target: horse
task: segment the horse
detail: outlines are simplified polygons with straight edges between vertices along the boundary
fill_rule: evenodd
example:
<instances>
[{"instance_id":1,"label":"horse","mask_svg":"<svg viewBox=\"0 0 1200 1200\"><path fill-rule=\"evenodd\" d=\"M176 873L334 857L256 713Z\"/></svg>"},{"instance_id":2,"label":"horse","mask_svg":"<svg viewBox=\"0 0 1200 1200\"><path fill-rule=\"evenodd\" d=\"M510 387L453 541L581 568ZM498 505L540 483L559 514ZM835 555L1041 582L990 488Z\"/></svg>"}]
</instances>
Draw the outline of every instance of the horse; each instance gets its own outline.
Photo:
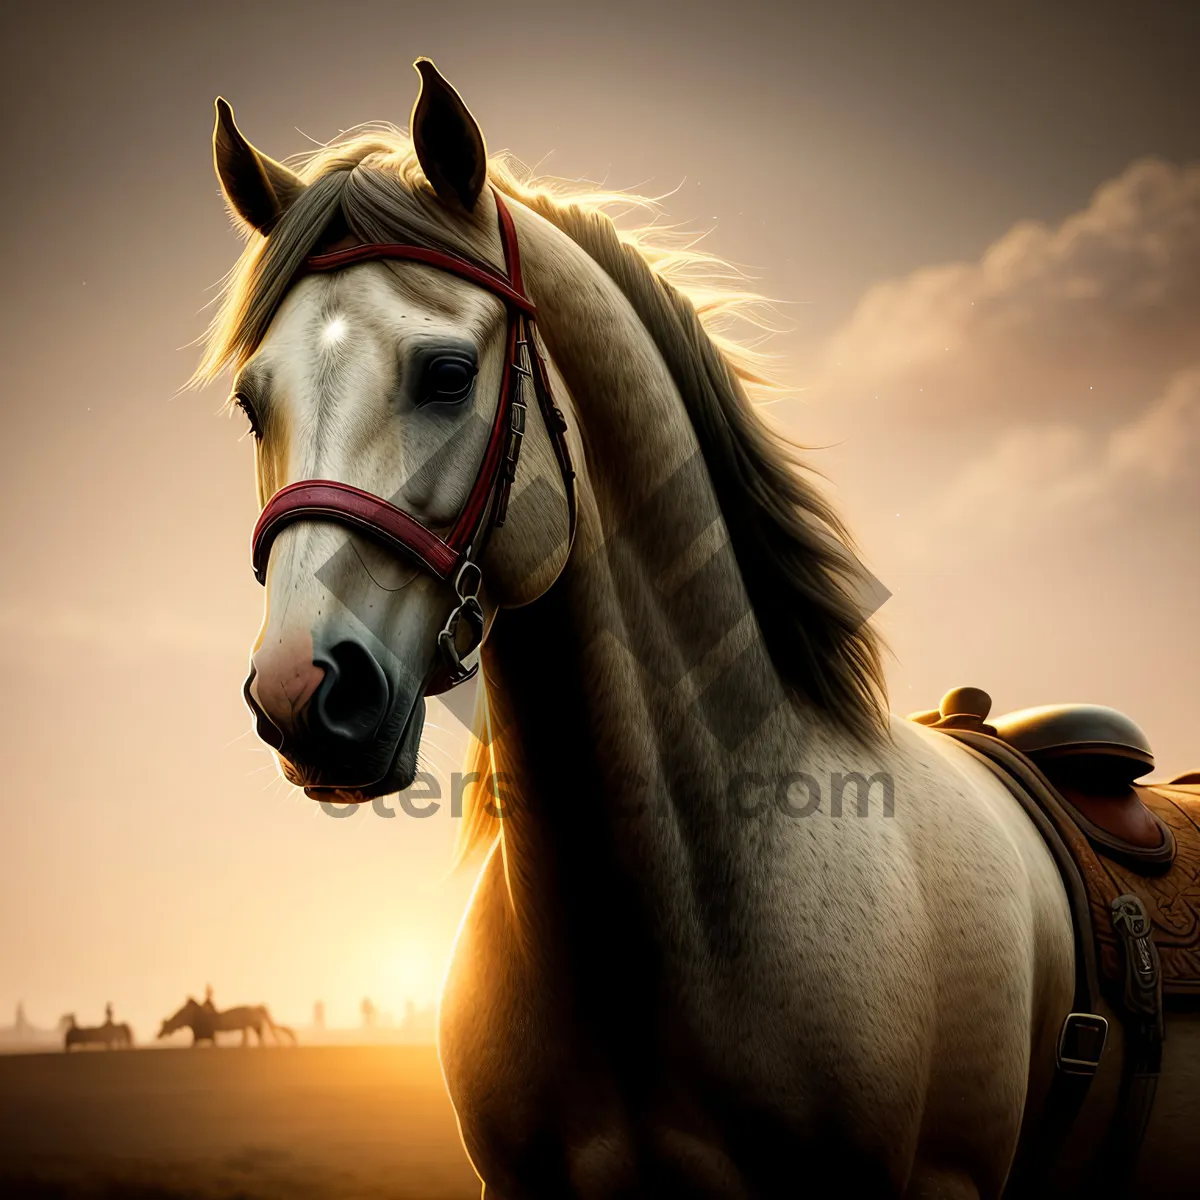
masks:
<instances>
[{"instance_id":1,"label":"horse","mask_svg":"<svg viewBox=\"0 0 1200 1200\"><path fill-rule=\"evenodd\" d=\"M1055 1078L1057 1039L1072 1006L1075 955L1071 911L1055 861L1028 814L989 769L953 739L887 713L878 637L867 620L870 586L848 533L793 447L767 425L752 396L767 380L759 359L719 323L744 298L714 260L647 229L619 234L609 208L638 198L531 180L511 158L489 154L479 125L458 94L424 58L409 131L371 125L285 165L253 147L219 97L213 146L218 182L248 245L231 273L193 384L233 369L233 396L253 432L260 507L253 564L268 600L243 695L286 780L318 800L363 802L413 783L428 696L477 675L473 779L459 829L459 862L482 861L446 974L439 1014L439 1056L464 1145L488 1200L573 1196L773 1197L800 1193L993 1200L1041 1130ZM1111 1109L1120 1049L1110 1045L1082 1117L1083 1170ZM1184 1155L1190 1135L1177 1119L1175 1143L1151 1138L1154 1153ZM1196 1081L1176 1080L1175 1117L1198 1102Z\"/></svg>"},{"instance_id":2,"label":"horse","mask_svg":"<svg viewBox=\"0 0 1200 1200\"><path fill-rule=\"evenodd\" d=\"M216 1033L242 1031L242 1046L248 1045L251 1031L255 1033L259 1046L264 1043L264 1030L269 1030L278 1045L286 1038L294 1046L297 1042L296 1035L290 1027L274 1022L265 1005L239 1006L225 1010L217 1010L201 1004L189 996L184 1005L175 1013L162 1021L157 1037L161 1039L185 1027L191 1028L193 1035L193 1047L205 1042L216 1046Z\"/></svg>"},{"instance_id":3,"label":"horse","mask_svg":"<svg viewBox=\"0 0 1200 1200\"><path fill-rule=\"evenodd\" d=\"M61 1024L64 1028L64 1050L69 1052L73 1046L102 1044L106 1049L128 1049L133 1047L133 1038L130 1026L126 1023L115 1023L110 1020L100 1027L82 1027L78 1025L74 1014L67 1014L62 1019Z\"/></svg>"}]
</instances>

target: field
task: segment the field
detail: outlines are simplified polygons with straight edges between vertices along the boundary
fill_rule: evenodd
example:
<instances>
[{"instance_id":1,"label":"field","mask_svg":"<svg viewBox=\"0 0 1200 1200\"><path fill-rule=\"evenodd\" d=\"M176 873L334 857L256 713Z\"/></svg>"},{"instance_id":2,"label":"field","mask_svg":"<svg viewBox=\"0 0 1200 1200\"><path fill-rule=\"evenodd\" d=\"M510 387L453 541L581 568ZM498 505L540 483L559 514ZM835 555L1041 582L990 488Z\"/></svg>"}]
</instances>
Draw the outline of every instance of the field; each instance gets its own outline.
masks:
<instances>
[{"instance_id":1,"label":"field","mask_svg":"<svg viewBox=\"0 0 1200 1200\"><path fill-rule=\"evenodd\" d=\"M348 1200L477 1200L481 1188L464 1154L433 1048L428 1046L332 1047L101 1051L0 1056L0 1195L40 1200L82 1197L112 1200L303 1200L331 1197Z\"/></svg>"}]
</instances>

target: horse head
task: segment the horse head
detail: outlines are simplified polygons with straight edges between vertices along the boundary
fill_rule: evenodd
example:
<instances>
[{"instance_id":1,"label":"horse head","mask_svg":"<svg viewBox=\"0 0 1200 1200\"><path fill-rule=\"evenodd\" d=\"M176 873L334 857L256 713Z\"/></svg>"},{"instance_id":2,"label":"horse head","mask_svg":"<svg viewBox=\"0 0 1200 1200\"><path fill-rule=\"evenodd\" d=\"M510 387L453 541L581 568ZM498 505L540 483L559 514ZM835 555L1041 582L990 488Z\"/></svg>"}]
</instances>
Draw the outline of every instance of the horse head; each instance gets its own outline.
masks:
<instances>
[{"instance_id":1,"label":"horse head","mask_svg":"<svg viewBox=\"0 0 1200 1200\"><path fill-rule=\"evenodd\" d=\"M498 609L535 600L558 577L569 548L569 479L559 425L538 417L529 376L533 348L515 336L533 312L514 273L515 231L504 233L505 207L485 185L490 170L483 135L464 103L426 59L409 142L398 132L317 152L299 174L257 151L240 133L228 104L219 99L214 144L216 170L229 207L253 238L210 340L209 367L235 366L234 401L248 419L255 439L259 501L274 497L256 538L256 567L266 588L266 607L244 691L260 736L277 752L285 777L314 796L357 801L407 788L415 776L427 694L468 675L462 659L477 650ZM289 510L277 493L299 486L305 502ZM497 512L511 485L514 501L527 487L529 500ZM479 479L486 469L496 482L480 497ZM401 532L390 540L379 533L382 520ZM536 219L513 204L523 228ZM314 481L333 483L322 492L303 489ZM517 449L523 471L514 484Z\"/></svg>"},{"instance_id":2,"label":"horse head","mask_svg":"<svg viewBox=\"0 0 1200 1200\"><path fill-rule=\"evenodd\" d=\"M189 996L183 1006L175 1013L161 1022L157 1038L163 1038L189 1025L192 1018L199 1006L194 998Z\"/></svg>"}]
</instances>

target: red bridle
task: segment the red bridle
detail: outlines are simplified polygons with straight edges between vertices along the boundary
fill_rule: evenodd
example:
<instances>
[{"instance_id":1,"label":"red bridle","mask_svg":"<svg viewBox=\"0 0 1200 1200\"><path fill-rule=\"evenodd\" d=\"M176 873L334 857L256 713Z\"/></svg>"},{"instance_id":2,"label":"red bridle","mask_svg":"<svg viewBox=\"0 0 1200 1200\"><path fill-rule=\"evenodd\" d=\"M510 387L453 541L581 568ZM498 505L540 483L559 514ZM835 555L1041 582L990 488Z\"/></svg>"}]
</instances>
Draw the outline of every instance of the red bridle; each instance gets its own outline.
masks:
<instances>
[{"instance_id":1,"label":"red bridle","mask_svg":"<svg viewBox=\"0 0 1200 1200\"><path fill-rule=\"evenodd\" d=\"M284 487L269 499L254 529L251 557L256 578L265 584L270 551L276 538L288 525L305 520L333 521L369 537L400 556L409 558L440 580L454 583L459 601L438 638L444 666L425 689L432 695L474 675L478 662L472 662L483 636L483 614L477 597L481 579L478 562L492 530L503 526L525 429L524 380L530 379L551 440L567 492L570 540L574 535L576 515L573 470L565 437L566 421L553 399L545 366L533 337L535 306L524 290L517 235L510 213L498 193L494 193L507 274L474 264L450 252L407 244L363 244L306 259L303 272L328 272L366 261L388 259L418 262L448 272L489 291L504 302L507 312L506 344L502 378L491 431L474 484L452 528L443 536L381 497L335 480L304 480ZM470 645L463 650L458 633L462 621L469 627Z\"/></svg>"}]
</instances>

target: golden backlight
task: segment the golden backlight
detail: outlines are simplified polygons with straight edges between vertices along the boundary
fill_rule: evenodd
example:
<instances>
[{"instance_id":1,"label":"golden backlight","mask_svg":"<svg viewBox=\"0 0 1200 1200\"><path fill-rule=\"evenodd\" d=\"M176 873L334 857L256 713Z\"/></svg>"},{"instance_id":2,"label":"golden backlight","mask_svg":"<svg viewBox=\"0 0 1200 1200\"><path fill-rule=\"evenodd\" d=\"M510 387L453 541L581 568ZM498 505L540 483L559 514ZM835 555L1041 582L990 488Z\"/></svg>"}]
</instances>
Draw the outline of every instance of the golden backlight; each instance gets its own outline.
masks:
<instances>
[{"instance_id":1,"label":"golden backlight","mask_svg":"<svg viewBox=\"0 0 1200 1200\"><path fill-rule=\"evenodd\" d=\"M182 396L215 285L240 248L216 193L209 141L213 95L229 95L254 142L280 159L366 119L407 119L414 56L434 55L484 121L492 149L509 146L544 171L663 194L666 218L709 233L704 246L747 267L756 288L780 300L779 371L796 390L763 412L811 451L872 570L892 594L877 618L891 648L891 707L901 713L932 706L953 685L985 687L999 711L1077 699L1127 711L1149 735L1163 775L1200 766L1200 289L1200 101L1182 37L1165 36L1151 56L1130 32L1100 23L1082 41L1075 16L1047 12L995 26L987 13L938 30L886 5L862 28L836 6L704 5L671 15L647 5L554 6L533 12L363 3L344 17L309 5L251 4L236 14L160 5L132 15L105 5L7 15L8 162L0 447L0 628L5 676L0 699L6 814L0 861L0 1025L20 1002L41 1029L68 1012L95 1023L109 1000L144 1043L167 1014L211 983L218 1003L265 1002L304 1039L319 1000L330 1028L361 1028L364 998L394 1021L435 1001L473 872L449 873L456 822L449 811L467 735L451 708L431 702L421 762L440 788L440 808L418 819L389 800L335 817L280 781L270 751L253 737L240 691L264 602L247 560L254 517L253 450L240 413L220 416L227 387ZM325 338L349 333L334 317Z\"/></svg>"}]
</instances>

